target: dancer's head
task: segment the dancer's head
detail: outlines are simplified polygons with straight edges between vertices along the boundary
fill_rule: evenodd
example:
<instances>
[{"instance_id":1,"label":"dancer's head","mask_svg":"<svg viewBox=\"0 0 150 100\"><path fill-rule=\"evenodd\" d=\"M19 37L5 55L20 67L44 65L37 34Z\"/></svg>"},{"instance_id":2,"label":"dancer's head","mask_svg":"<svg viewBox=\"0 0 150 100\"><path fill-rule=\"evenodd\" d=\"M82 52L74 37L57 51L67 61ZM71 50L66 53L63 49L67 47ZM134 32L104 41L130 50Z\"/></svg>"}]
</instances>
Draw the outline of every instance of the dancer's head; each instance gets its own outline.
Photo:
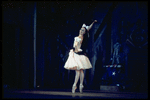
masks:
<instances>
[{"instance_id":1,"label":"dancer's head","mask_svg":"<svg viewBox=\"0 0 150 100\"><path fill-rule=\"evenodd\" d=\"M82 35L86 34L87 33L87 29L84 27L83 27L79 30L79 34Z\"/></svg>"}]
</instances>

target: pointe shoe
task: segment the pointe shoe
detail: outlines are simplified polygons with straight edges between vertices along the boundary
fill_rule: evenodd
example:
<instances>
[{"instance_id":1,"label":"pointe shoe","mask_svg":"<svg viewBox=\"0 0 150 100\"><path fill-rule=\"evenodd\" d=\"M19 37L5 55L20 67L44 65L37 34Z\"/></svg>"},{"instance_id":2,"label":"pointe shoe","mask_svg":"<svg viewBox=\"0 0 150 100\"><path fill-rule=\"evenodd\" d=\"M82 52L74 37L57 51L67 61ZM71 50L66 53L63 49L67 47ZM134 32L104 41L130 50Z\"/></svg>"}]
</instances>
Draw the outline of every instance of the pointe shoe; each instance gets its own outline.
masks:
<instances>
[{"instance_id":1,"label":"pointe shoe","mask_svg":"<svg viewBox=\"0 0 150 100\"><path fill-rule=\"evenodd\" d=\"M78 88L76 86L72 86L72 93L75 93L75 90Z\"/></svg>"},{"instance_id":2,"label":"pointe shoe","mask_svg":"<svg viewBox=\"0 0 150 100\"><path fill-rule=\"evenodd\" d=\"M83 91L82 91L84 87L83 85L80 85L80 93L83 93Z\"/></svg>"}]
</instances>

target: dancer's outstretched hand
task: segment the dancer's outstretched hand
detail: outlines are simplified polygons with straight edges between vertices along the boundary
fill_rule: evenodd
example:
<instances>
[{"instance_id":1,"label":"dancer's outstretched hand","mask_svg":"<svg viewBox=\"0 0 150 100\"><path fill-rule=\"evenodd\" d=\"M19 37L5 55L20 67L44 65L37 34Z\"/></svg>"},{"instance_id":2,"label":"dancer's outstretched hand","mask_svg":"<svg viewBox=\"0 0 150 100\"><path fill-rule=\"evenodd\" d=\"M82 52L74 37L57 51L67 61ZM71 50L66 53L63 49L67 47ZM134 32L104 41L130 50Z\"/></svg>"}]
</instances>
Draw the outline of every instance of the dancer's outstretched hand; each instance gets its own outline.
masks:
<instances>
[{"instance_id":1,"label":"dancer's outstretched hand","mask_svg":"<svg viewBox=\"0 0 150 100\"><path fill-rule=\"evenodd\" d=\"M97 22L97 20L94 20L94 22Z\"/></svg>"}]
</instances>

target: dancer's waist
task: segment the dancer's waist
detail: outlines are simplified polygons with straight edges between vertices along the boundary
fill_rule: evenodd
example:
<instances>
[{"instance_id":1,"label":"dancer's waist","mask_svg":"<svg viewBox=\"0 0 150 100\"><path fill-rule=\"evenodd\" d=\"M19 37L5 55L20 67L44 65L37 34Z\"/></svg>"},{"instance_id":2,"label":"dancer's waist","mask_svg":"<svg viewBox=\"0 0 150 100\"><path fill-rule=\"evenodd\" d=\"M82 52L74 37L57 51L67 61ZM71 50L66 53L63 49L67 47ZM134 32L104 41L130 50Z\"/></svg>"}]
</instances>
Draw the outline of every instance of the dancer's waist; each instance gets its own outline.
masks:
<instances>
[{"instance_id":1,"label":"dancer's waist","mask_svg":"<svg viewBox=\"0 0 150 100\"><path fill-rule=\"evenodd\" d=\"M86 52L82 51L77 51L79 52L73 52L79 55L86 55Z\"/></svg>"},{"instance_id":2,"label":"dancer's waist","mask_svg":"<svg viewBox=\"0 0 150 100\"><path fill-rule=\"evenodd\" d=\"M74 53L81 55L87 55L85 51L81 49L78 49L77 51L73 48Z\"/></svg>"}]
</instances>

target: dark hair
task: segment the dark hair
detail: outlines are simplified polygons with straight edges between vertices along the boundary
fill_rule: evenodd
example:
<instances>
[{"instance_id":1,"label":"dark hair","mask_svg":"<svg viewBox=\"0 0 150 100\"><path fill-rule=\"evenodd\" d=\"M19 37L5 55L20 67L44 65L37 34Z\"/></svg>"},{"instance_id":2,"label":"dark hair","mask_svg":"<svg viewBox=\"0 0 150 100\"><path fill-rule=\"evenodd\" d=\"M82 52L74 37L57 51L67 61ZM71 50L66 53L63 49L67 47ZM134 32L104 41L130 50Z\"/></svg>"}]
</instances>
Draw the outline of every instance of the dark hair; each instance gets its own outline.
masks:
<instances>
[{"instance_id":1,"label":"dark hair","mask_svg":"<svg viewBox=\"0 0 150 100\"><path fill-rule=\"evenodd\" d=\"M85 34L88 33L88 29L87 31L86 27L82 27L85 28Z\"/></svg>"},{"instance_id":2,"label":"dark hair","mask_svg":"<svg viewBox=\"0 0 150 100\"><path fill-rule=\"evenodd\" d=\"M82 28L85 28L85 34L83 35L84 37L81 48L82 48L85 53L88 45L88 30L84 27Z\"/></svg>"}]
</instances>

